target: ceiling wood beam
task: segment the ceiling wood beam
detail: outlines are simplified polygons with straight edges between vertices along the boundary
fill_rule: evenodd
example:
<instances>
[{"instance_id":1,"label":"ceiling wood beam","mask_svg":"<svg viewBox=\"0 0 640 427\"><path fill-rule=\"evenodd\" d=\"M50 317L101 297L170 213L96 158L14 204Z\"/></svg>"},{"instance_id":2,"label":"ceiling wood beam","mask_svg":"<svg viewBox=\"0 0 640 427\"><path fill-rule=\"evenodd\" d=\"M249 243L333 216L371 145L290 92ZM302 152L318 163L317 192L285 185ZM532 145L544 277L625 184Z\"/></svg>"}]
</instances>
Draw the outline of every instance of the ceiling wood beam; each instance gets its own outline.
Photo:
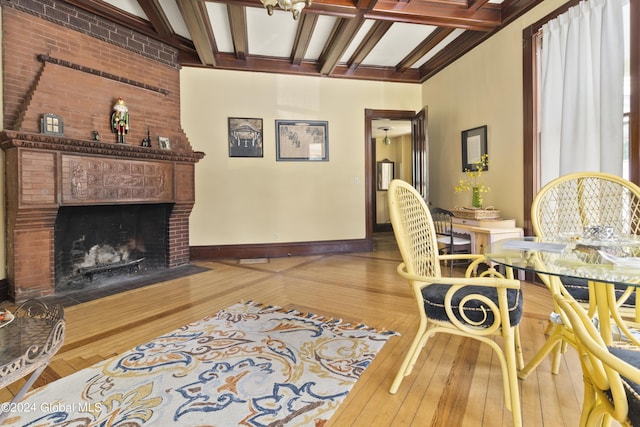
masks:
<instances>
[{"instance_id":1,"label":"ceiling wood beam","mask_svg":"<svg viewBox=\"0 0 640 427\"><path fill-rule=\"evenodd\" d=\"M204 3L196 0L182 0L177 2L178 7L192 39L197 52L202 64L216 66L215 52L217 51L210 23Z\"/></svg>"},{"instance_id":2,"label":"ceiling wood beam","mask_svg":"<svg viewBox=\"0 0 640 427\"><path fill-rule=\"evenodd\" d=\"M338 19L332 35L329 39L320 59L320 75L325 76L330 75L338 64L340 59L356 35L365 20L362 16L357 18L349 19L344 18Z\"/></svg>"},{"instance_id":3,"label":"ceiling wood beam","mask_svg":"<svg viewBox=\"0 0 640 427\"><path fill-rule=\"evenodd\" d=\"M374 8L376 3L379 1L377 0L356 0L356 8L360 10L370 10Z\"/></svg>"},{"instance_id":4,"label":"ceiling wood beam","mask_svg":"<svg viewBox=\"0 0 640 427\"><path fill-rule=\"evenodd\" d=\"M314 14L309 14L303 13L299 20L296 37L295 38L291 58L292 65L300 65L306 53L318 19L318 15Z\"/></svg>"},{"instance_id":5,"label":"ceiling wood beam","mask_svg":"<svg viewBox=\"0 0 640 427\"><path fill-rule=\"evenodd\" d=\"M139 5L146 15L156 32L164 39L171 39L173 35L173 29L160 4L160 0L138 0Z\"/></svg>"},{"instance_id":6,"label":"ceiling wood beam","mask_svg":"<svg viewBox=\"0 0 640 427\"><path fill-rule=\"evenodd\" d=\"M489 0L472 0L469 5L469 9L472 10L478 10L483 7L487 4Z\"/></svg>"},{"instance_id":7,"label":"ceiling wood beam","mask_svg":"<svg viewBox=\"0 0 640 427\"><path fill-rule=\"evenodd\" d=\"M395 67L398 72L403 72L409 69L414 64L422 58L450 34L455 30L452 28L447 28L441 27L436 29L420 44L411 52Z\"/></svg>"},{"instance_id":8,"label":"ceiling wood beam","mask_svg":"<svg viewBox=\"0 0 640 427\"><path fill-rule=\"evenodd\" d=\"M353 17L357 15L359 9L364 8L355 5L353 0L313 0L312 5L304 8L303 13L316 14L330 15L338 17ZM248 7L264 8L260 1L261 0L212 0L223 2L228 4L231 3ZM378 0L364 0L364 3L374 2ZM213 1L211 0L202 0L205 1Z\"/></svg>"},{"instance_id":9,"label":"ceiling wood beam","mask_svg":"<svg viewBox=\"0 0 640 427\"><path fill-rule=\"evenodd\" d=\"M298 66L292 64L288 58L274 58L254 56L249 56L244 60L238 60L233 54L227 53L219 53L217 56L218 63L217 67L230 70L258 72L298 75L321 77L320 73L318 69L318 64L314 61L304 61ZM331 77L347 78L358 80L368 80L421 84L419 71L411 69L404 73L398 73L394 67L379 67L361 66L354 70L349 70L349 68L343 65L339 65L334 68ZM206 67L200 64L187 64L195 66Z\"/></svg>"},{"instance_id":10,"label":"ceiling wood beam","mask_svg":"<svg viewBox=\"0 0 640 427\"><path fill-rule=\"evenodd\" d=\"M352 18L341 18L337 19L333 32L326 45L320 58L320 73L322 76L329 75L334 71L344 53L357 34L359 30L365 21L364 14L372 10L378 2L378 0L357 0L357 12ZM335 6L336 0L318 0L313 4L322 3L331 3ZM343 2L349 0L339 0Z\"/></svg>"},{"instance_id":11,"label":"ceiling wood beam","mask_svg":"<svg viewBox=\"0 0 640 427\"><path fill-rule=\"evenodd\" d=\"M235 54L238 59L244 60L248 54L248 38L245 7L230 3L227 4L229 24L233 42Z\"/></svg>"},{"instance_id":12,"label":"ceiling wood beam","mask_svg":"<svg viewBox=\"0 0 640 427\"><path fill-rule=\"evenodd\" d=\"M438 6L434 6L424 10L424 13L419 14L399 12L394 10L383 10L377 9L365 14L365 18L370 19L426 25L460 28L477 31L491 31L499 27L502 23L502 16L499 9L491 9L483 8L476 11L465 8L454 8Z\"/></svg>"},{"instance_id":13,"label":"ceiling wood beam","mask_svg":"<svg viewBox=\"0 0 640 427\"><path fill-rule=\"evenodd\" d=\"M347 64L350 69L354 69L360 65L360 64L373 49L391 27L394 23L386 21L377 21L372 26L365 37L362 43L358 47L349 60Z\"/></svg>"},{"instance_id":14,"label":"ceiling wood beam","mask_svg":"<svg viewBox=\"0 0 640 427\"><path fill-rule=\"evenodd\" d=\"M367 19L376 19L421 24L451 26L481 31L487 31L500 25L501 13L501 6L487 2L477 10L471 9L467 0L436 0L432 1L414 0L403 2L396 0L313 0L312 6L304 8L303 13L326 15L344 18L354 18L365 15ZM258 0L224 0L228 4L232 3L249 7L263 7ZM489 24L481 24L485 19ZM486 0L476 0L482 3ZM449 23L444 25L449 17ZM523 0L528 2L532 0Z\"/></svg>"}]
</instances>

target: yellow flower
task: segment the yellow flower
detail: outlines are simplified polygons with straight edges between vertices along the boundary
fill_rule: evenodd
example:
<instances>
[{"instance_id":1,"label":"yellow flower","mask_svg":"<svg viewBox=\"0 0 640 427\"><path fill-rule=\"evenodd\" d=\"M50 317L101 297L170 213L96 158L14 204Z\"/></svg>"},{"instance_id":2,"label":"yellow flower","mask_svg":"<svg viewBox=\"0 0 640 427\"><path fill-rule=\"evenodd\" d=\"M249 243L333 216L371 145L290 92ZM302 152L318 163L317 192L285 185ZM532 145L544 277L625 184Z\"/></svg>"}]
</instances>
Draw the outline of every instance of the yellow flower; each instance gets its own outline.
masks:
<instances>
[{"instance_id":1,"label":"yellow flower","mask_svg":"<svg viewBox=\"0 0 640 427\"><path fill-rule=\"evenodd\" d=\"M488 159L488 154L483 154L478 162L474 162L475 168L471 169L465 169L465 173L470 179L460 179L458 184L454 188L456 193L460 193L466 191L471 191L475 187L477 187L479 192L482 193L489 192L491 188L477 181L482 175L483 171L487 170L489 162Z\"/></svg>"}]
</instances>

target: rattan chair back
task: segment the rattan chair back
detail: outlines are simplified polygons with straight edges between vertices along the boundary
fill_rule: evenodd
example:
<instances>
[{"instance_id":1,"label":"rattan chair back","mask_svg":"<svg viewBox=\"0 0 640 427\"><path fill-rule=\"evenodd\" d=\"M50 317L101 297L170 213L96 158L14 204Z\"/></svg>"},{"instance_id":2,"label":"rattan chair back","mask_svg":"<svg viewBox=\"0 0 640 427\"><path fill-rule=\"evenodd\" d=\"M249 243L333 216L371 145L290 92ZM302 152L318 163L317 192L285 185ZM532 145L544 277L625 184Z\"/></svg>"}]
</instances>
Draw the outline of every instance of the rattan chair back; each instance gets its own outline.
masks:
<instances>
[{"instance_id":1,"label":"rattan chair back","mask_svg":"<svg viewBox=\"0 0 640 427\"><path fill-rule=\"evenodd\" d=\"M400 253L406 265L407 272L415 275L433 277L441 277L440 265L437 235L431 214L426 204L413 187L403 181L396 180L393 188L389 187L390 216Z\"/></svg>"},{"instance_id":2,"label":"rattan chair back","mask_svg":"<svg viewBox=\"0 0 640 427\"><path fill-rule=\"evenodd\" d=\"M534 235L545 238L564 237L578 237L589 231L605 233L608 226L614 235L640 234L640 187L620 177L600 172L585 172L566 175L553 180L543 187L533 200L531 214Z\"/></svg>"}]
</instances>

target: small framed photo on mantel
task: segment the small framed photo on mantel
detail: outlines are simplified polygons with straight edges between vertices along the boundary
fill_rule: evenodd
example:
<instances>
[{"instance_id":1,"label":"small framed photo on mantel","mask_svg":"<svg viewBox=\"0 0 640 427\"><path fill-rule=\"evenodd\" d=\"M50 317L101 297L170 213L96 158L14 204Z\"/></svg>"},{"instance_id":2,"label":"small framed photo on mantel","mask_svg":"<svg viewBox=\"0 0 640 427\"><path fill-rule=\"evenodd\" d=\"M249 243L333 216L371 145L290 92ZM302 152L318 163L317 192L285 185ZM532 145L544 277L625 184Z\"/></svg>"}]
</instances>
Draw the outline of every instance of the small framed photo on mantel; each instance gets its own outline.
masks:
<instances>
[{"instance_id":1,"label":"small framed photo on mantel","mask_svg":"<svg viewBox=\"0 0 640 427\"><path fill-rule=\"evenodd\" d=\"M167 137L158 137L158 141L159 147L160 149L169 150L171 149L170 143L170 139Z\"/></svg>"}]
</instances>

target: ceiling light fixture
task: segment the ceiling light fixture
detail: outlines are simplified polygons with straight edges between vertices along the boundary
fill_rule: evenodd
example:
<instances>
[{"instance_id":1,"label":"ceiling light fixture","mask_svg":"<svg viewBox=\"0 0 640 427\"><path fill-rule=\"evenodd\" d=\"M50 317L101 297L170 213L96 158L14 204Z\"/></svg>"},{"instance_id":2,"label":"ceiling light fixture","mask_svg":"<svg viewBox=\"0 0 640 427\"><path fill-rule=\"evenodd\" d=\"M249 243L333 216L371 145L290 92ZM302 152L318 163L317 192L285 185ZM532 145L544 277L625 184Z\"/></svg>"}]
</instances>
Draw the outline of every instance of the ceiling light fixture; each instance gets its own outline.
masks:
<instances>
[{"instance_id":1,"label":"ceiling light fixture","mask_svg":"<svg viewBox=\"0 0 640 427\"><path fill-rule=\"evenodd\" d=\"M392 128L388 127L382 127L378 129L385 131L385 139L384 137L383 142L385 145L389 145L391 144L391 140L388 135L388 131Z\"/></svg>"},{"instance_id":2,"label":"ceiling light fixture","mask_svg":"<svg viewBox=\"0 0 640 427\"><path fill-rule=\"evenodd\" d=\"M261 0L261 2L268 12L270 16L273 14L274 7L278 6L282 9L286 11L291 11L295 20L297 20L301 14L302 10L305 6L310 6L313 0Z\"/></svg>"}]
</instances>

